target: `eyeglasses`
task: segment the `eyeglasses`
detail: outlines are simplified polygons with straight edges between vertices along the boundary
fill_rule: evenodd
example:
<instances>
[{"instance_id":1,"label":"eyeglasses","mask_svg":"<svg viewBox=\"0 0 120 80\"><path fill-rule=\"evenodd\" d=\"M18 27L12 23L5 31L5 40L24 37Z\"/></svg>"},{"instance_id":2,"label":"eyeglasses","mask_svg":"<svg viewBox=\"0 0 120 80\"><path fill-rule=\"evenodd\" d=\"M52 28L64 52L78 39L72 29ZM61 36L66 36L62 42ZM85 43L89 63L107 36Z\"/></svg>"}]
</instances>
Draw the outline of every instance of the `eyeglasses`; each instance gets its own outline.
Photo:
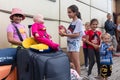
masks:
<instances>
[{"instance_id":1,"label":"eyeglasses","mask_svg":"<svg viewBox=\"0 0 120 80\"><path fill-rule=\"evenodd\" d=\"M19 14L14 14L14 16L19 17L23 17L23 15Z\"/></svg>"}]
</instances>

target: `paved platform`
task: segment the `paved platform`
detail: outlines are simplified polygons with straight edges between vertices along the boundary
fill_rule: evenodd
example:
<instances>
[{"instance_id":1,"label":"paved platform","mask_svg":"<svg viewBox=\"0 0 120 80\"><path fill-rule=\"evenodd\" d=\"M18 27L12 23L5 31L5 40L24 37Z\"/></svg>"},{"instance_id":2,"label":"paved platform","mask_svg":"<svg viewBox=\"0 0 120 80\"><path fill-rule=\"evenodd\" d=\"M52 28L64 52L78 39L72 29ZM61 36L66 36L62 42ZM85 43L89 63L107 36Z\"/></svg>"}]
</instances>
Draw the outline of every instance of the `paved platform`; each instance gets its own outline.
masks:
<instances>
[{"instance_id":1,"label":"paved platform","mask_svg":"<svg viewBox=\"0 0 120 80\"><path fill-rule=\"evenodd\" d=\"M110 76L108 80L120 80L120 57L116 56L118 57L113 57L113 61L112 70L113 68L112 72L111 77ZM87 76L87 72L84 67L85 66L81 66L81 76L84 76L82 77ZM97 68L96 64L95 64L92 71L92 74L95 78L97 75ZM85 79L83 80L87 80L89 79ZM96 80L98 80L97 78ZM120 54L120 53L119 52L119 54Z\"/></svg>"}]
</instances>

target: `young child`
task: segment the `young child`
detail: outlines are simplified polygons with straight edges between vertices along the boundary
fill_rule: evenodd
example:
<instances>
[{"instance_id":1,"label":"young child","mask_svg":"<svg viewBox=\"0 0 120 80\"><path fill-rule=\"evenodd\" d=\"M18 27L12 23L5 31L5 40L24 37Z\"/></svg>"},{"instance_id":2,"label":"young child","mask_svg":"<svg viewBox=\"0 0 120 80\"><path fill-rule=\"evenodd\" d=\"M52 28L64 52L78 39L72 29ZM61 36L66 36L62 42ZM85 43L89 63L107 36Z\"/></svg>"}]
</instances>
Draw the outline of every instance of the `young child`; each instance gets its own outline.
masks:
<instances>
[{"instance_id":1,"label":"young child","mask_svg":"<svg viewBox=\"0 0 120 80\"><path fill-rule=\"evenodd\" d=\"M8 25L7 30L7 36L8 42L9 42L13 45L11 46L15 48L19 45L22 45L22 40L20 40L19 35L18 37L17 31L15 27L15 25L18 29L21 35L23 40L27 38L27 35L25 30L25 26L21 24L21 20L22 22L25 18L25 16L22 10L18 8L13 8L12 10L12 14L10 16L11 22L12 23Z\"/></svg>"},{"instance_id":2,"label":"young child","mask_svg":"<svg viewBox=\"0 0 120 80\"><path fill-rule=\"evenodd\" d=\"M88 44L84 42L83 43L83 47L84 59L85 65L85 69L88 70ZM85 31L84 31L86 35L87 32L90 28L90 24L91 23L87 22L85 24Z\"/></svg>"},{"instance_id":3,"label":"young child","mask_svg":"<svg viewBox=\"0 0 120 80\"><path fill-rule=\"evenodd\" d=\"M56 43L51 40L51 36L46 32L46 28L44 24L44 18L41 14L37 14L39 15L35 15L33 18L34 23L35 22L32 26L32 35L34 36L35 40L39 42L39 43L43 43L47 45L51 48L56 51L59 49L59 44Z\"/></svg>"},{"instance_id":4,"label":"young child","mask_svg":"<svg viewBox=\"0 0 120 80\"><path fill-rule=\"evenodd\" d=\"M93 67L95 63L95 57L96 59L98 71L98 77L95 78L99 78L100 72L100 57L99 52L100 38L101 32L97 30L96 29L98 25L98 20L96 19L92 19L90 22L90 27L91 29L87 31L86 36L86 38L82 38L84 39L82 40L88 44L88 48L89 62L88 77L90 80L93 79L91 80L95 80L95 79L91 74Z\"/></svg>"},{"instance_id":5,"label":"young child","mask_svg":"<svg viewBox=\"0 0 120 80\"><path fill-rule=\"evenodd\" d=\"M102 80L109 80L107 78L111 75L112 71L112 62L113 64L112 57L112 51L115 50L111 44L111 35L108 33L104 33L104 35L103 33L101 37L102 41L100 48L100 61L101 69L100 67Z\"/></svg>"},{"instance_id":6,"label":"young child","mask_svg":"<svg viewBox=\"0 0 120 80\"><path fill-rule=\"evenodd\" d=\"M84 33L82 22L80 18L80 13L78 7L76 5L72 5L68 7L67 10L69 18L73 20L72 21L69 26L66 33L64 32L63 34L62 32L58 34L61 34L59 35L63 37L63 36L67 37L67 47L68 55L70 59L71 63L72 61L75 66L75 69L80 76L80 55L79 57L80 53L80 42L82 37Z\"/></svg>"}]
</instances>

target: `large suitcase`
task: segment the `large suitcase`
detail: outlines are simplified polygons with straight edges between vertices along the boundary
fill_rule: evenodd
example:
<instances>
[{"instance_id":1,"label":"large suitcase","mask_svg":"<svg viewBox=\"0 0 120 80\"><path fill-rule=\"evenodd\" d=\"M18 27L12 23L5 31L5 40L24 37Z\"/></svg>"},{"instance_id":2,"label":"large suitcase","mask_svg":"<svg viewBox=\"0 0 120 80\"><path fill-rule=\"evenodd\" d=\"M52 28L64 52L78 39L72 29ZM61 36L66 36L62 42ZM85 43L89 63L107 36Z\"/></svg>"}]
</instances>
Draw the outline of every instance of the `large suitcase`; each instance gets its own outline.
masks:
<instances>
[{"instance_id":1,"label":"large suitcase","mask_svg":"<svg viewBox=\"0 0 120 80\"><path fill-rule=\"evenodd\" d=\"M18 80L70 80L71 76L70 78L70 67L69 60L67 56L64 52L61 51L48 53L41 53L32 51L28 49L20 49L19 51L18 49L17 58L17 62L18 76Z\"/></svg>"}]
</instances>

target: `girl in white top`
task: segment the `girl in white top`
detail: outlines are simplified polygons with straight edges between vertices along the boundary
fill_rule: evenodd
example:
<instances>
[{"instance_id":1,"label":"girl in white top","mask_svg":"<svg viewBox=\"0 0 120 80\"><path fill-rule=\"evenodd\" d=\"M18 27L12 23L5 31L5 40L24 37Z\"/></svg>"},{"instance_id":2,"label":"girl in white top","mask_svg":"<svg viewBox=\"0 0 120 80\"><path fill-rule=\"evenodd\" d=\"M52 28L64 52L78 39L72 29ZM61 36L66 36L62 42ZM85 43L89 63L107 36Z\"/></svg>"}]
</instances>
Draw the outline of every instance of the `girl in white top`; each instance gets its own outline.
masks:
<instances>
[{"instance_id":1,"label":"girl in white top","mask_svg":"<svg viewBox=\"0 0 120 80\"><path fill-rule=\"evenodd\" d=\"M71 62L75 65L75 69L80 76L80 57L79 56L80 52L79 54L80 50L80 41L82 37L82 36L84 33L83 27L80 17L80 13L77 6L76 5L72 5L68 7L67 10L69 18L73 20L72 21L69 26L66 33L62 33L61 31L60 35L63 36L67 37L67 47L68 55L70 59Z\"/></svg>"}]
</instances>

